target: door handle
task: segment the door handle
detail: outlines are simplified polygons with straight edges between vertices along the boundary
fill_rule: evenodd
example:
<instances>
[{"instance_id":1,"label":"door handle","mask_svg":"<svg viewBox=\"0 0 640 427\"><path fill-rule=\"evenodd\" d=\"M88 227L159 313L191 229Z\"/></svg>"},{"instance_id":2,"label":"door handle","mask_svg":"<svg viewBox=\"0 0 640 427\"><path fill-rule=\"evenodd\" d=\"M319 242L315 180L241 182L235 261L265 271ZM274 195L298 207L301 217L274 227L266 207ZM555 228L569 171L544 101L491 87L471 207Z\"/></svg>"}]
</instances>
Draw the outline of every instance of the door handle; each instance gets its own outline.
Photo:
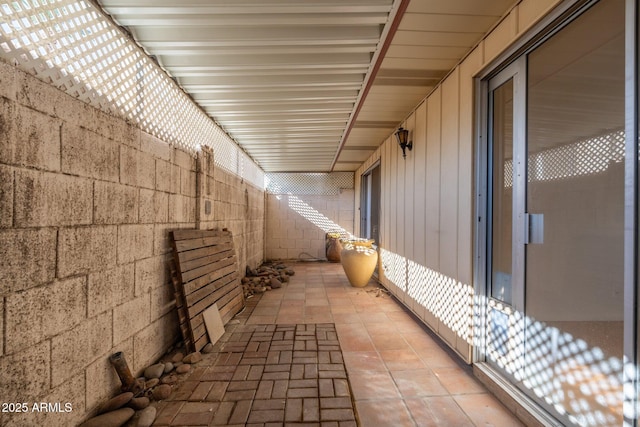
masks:
<instances>
[{"instance_id":1,"label":"door handle","mask_svg":"<svg viewBox=\"0 0 640 427\"><path fill-rule=\"evenodd\" d=\"M535 214L525 213L525 244L540 244L544 243L544 214Z\"/></svg>"}]
</instances>

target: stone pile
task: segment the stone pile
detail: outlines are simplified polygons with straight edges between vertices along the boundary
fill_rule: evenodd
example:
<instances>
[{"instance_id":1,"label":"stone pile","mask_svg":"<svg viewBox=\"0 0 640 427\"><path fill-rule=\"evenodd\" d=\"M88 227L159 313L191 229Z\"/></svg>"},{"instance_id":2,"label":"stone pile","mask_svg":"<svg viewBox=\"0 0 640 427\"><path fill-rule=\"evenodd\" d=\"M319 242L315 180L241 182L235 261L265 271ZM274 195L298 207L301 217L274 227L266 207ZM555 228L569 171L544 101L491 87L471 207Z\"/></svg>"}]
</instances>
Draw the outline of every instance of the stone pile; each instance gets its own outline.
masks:
<instances>
[{"instance_id":1,"label":"stone pile","mask_svg":"<svg viewBox=\"0 0 640 427\"><path fill-rule=\"evenodd\" d=\"M284 264L277 262L265 263L256 269L253 269L248 266L246 268L246 275L242 280L244 296L246 298L253 295L282 287L282 283L289 282L291 276L295 275L295 271Z\"/></svg>"},{"instance_id":2,"label":"stone pile","mask_svg":"<svg viewBox=\"0 0 640 427\"><path fill-rule=\"evenodd\" d=\"M182 352L177 352L171 357L167 357L163 360L146 368L142 377L137 379L137 383L144 385L144 389L135 395L131 392L123 392L101 405L98 411L98 415L82 423L79 427L150 427L156 419L156 409L152 402L168 399L171 394L173 386L179 381L181 376L191 371L191 366L202 360L202 354L198 352L191 353L185 356ZM213 346L209 344L203 348L202 353L208 353L213 351Z\"/></svg>"}]
</instances>

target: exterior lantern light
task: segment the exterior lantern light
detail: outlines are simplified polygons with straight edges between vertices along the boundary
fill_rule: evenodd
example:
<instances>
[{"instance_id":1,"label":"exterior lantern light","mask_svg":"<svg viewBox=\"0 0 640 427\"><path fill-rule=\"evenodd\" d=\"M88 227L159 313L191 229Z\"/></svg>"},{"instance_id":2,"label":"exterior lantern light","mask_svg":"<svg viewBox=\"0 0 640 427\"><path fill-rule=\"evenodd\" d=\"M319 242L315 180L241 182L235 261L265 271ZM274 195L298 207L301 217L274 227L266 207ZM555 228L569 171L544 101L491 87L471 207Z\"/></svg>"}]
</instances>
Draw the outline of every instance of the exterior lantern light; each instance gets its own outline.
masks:
<instances>
[{"instance_id":1,"label":"exterior lantern light","mask_svg":"<svg viewBox=\"0 0 640 427\"><path fill-rule=\"evenodd\" d=\"M405 149L407 149L407 147L410 152L411 151L413 146L412 141L407 142L409 133L410 132L402 127L401 127L396 131L395 135L397 139L399 145L402 150L403 156L403 158L406 158L406 154Z\"/></svg>"}]
</instances>

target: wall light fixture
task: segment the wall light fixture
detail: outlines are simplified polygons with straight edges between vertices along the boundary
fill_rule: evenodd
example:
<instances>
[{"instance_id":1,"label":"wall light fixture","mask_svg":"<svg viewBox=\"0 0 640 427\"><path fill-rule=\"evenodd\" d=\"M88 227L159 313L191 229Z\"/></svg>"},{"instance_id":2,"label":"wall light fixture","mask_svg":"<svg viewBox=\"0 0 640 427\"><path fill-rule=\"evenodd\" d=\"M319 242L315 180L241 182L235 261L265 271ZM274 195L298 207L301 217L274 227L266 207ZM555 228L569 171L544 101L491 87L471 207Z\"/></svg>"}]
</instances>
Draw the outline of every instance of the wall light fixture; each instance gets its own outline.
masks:
<instances>
[{"instance_id":1,"label":"wall light fixture","mask_svg":"<svg viewBox=\"0 0 640 427\"><path fill-rule=\"evenodd\" d=\"M402 127L401 127L396 131L395 135L397 139L399 145L402 150L403 154L403 158L406 158L406 154L405 149L407 149L407 147L410 152L411 151L413 146L412 141L407 142L409 133L410 132Z\"/></svg>"}]
</instances>

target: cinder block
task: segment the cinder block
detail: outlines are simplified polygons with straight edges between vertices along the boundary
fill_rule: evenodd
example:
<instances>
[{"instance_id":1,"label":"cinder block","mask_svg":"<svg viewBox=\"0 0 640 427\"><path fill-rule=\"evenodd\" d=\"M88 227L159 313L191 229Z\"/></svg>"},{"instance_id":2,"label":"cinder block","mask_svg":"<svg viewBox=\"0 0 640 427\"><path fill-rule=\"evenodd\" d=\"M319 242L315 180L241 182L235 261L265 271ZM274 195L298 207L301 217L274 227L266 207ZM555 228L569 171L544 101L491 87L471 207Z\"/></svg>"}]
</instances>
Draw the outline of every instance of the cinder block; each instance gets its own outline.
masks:
<instances>
[{"instance_id":1,"label":"cinder block","mask_svg":"<svg viewBox=\"0 0 640 427\"><path fill-rule=\"evenodd\" d=\"M162 255L167 253L171 251L169 235L170 230L178 228L174 225L164 224L154 224L154 255Z\"/></svg>"},{"instance_id":2,"label":"cinder block","mask_svg":"<svg viewBox=\"0 0 640 427\"><path fill-rule=\"evenodd\" d=\"M82 121L81 126L89 129L104 137L112 140L120 144L120 143L137 148L140 148L140 135L141 131L135 126L120 118L92 107L91 112L91 120L87 123Z\"/></svg>"},{"instance_id":3,"label":"cinder block","mask_svg":"<svg viewBox=\"0 0 640 427\"><path fill-rule=\"evenodd\" d=\"M66 173L99 179L114 182L119 182L119 144L111 140L82 128L71 126L65 124L62 128L62 171Z\"/></svg>"},{"instance_id":4,"label":"cinder block","mask_svg":"<svg viewBox=\"0 0 640 427\"><path fill-rule=\"evenodd\" d=\"M310 247L310 241L307 239L297 239L295 242L295 247L299 249L309 249Z\"/></svg>"},{"instance_id":5,"label":"cinder block","mask_svg":"<svg viewBox=\"0 0 640 427\"><path fill-rule=\"evenodd\" d=\"M16 352L72 328L83 320L86 314L86 276L57 282L45 286L33 288L26 291L9 295L6 299L6 352L11 353ZM28 332L24 329L28 327Z\"/></svg>"},{"instance_id":6,"label":"cinder block","mask_svg":"<svg viewBox=\"0 0 640 427\"><path fill-rule=\"evenodd\" d=\"M17 73L23 73L15 67L4 61L0 61L0 96L12 100L16 100L16 79Z\"/></svg>"},{"instance_id":7,"label":"cinder block","mask_svg":"<svg viewBox=\"0 0 640 427\"><path fill-rule=\"evenodd\" d=\"M118 264L123 264L136 261L140 259L147 258L153 255L153 225L124 225L118 227Z\"/></svg>"},{"instance_id":8,"label":"cinder block","mask_svg":"<svg viewBox=\"0 0 640 427\"><path fill-rule=\"evenodd\" d=\"M291 239L280 239L280 241L278 247L281 249L287 249L294 248L296 247L295 240Z\"/></svg>"},{"instance_id":9,"label":"cinder block","mask_svg":"<svg viewBox=\"0 0 640 427\"><path fill-rule=\"evenodd\" d=\"M155 186L156 190L166 192L171 192L171 164L163 160L156 160L156 169Z\"/></svg>"},{"instance_id":10,"label":"cinder block","mask_svg":"<svg viewBox=\"0 0 640 427\"><path fill-rule=\"evenodd\" d=\"M134 296L135 270L134 264L132 263L95 273L88 274L88 316L92 317L130 300Z\"/></svg>"},{"instance_id":11,"label":"cinder block","mask_svg":"<svg viewBox=\"0 0 640 427\"><path fill-rule=\"evenodd\" d=\"M169 192L175 194L180 193L181 187L181 169L178 165L170 164L170 187Z\"/></svg>"},{"instance_id":12,"label":"cinder block","mask_svg":"<svg viewBox=\"0 0 640 427\"><path fill-rule=\"evenodd\" d=\"M41 412L42 420L38 425L43 426L60 427L78 425L82 421L85 416L85 373L82 371L76 373L72 378L44 395L39 400L39 402L47 402L55 403L59 402L63 407L67 403L71 404L72 411L68 412ZM22 423L18 426L30 425Z\"/></svg>"},{"instance_id":13,"label":"cinder block","mask_svg":"<svg viewBox=\"0 0 640 427\"><path fill-rule=\"evenodd\" d=\"M8 294L33 287L53 280L55 276L56 260L56 231L52 229L35 229L21 230L12 229L0 232L0 245L3 249L2 264L0 271L0 294Z\"/></svg>"},{"instance_id":14,"label":"cinder block","mask_svg":"<svg viewBox=\"0 0 640 427\"><path fill-rule=\"evenodd\" d=\"M321 230L316 227L312 227L314 228L307 228L303 230L303 235L304 239L315 240L322 239L324 238L324 234L322 230Z\"/></svg>"},{"instance_id":15,"label":"cinder block","mask_svg":"<svg viewBox=\"0 0 640 427\"><path fill-rule=\"evenodd\" d=\"M168 223L168 193L157 191L144 189L140 189L139 200L139 223Z\"/></svg>"},{"instance_id":16,"label":"cinder block","mask_svg":"<svg viewBox=\"0 0 640 427\"><path fill-rule=\"evenodd\" d=\"M287 230L287 238L293 241L293 240L298 239L302 239L304 234L303 228L301 223L298 228L291 228Z\"/></svg>"},{"instance_id":17,"label":"cinder block","mask_svg":"<svg viewBox=\"0 0 640 427\"><path fill-rule=\"evenodd\" d=\"M119 184L97 181L96 180L94 194L94 222L97 224L113 224L134 223L138 223L138 189L134 187Z\"/></svg>"},{"instance_id":18,"label":"cinder block","mask_svg":"<svg viewBox=\"0 0 640 427\"><path fill-rule=\"evenodd\" d=\"M196 158L190 154L178 148L176 148L174 152L174 163L184 169L192 171L196 171Z\"/></svg>"},{"instance_id":19,"label":"cinder block","mask_svg":"<svg viewBox=\"0 0 640 427\"><path fill-rule=\"evenodd\" d=\"M16 104L6 112L6 100L0 98L0 116L7 117L8 121L0 119L0 131L6 135L0 138L0 162L30 167L52 171L59 171L61 163L61 147L60 134L62 121L42 113Z\"/></svg>"},{"instance_id":20,"label":"cinder block","mask_svg":"<svg viewBox=\"0 0 640 427\"><path fill-rule=\"evenodd\" d=\"M132 364L132 372L140 373L146 367L157 360L166 350L171 345L176 341L179 333L177 316L175 310L171 312L149 325L134 336L134 360Z\"/></svg>"},{"instance_id":21,"label":"cinder block","mask_svg":"<svg viewBox=\"0 0 640 427\"><path fill-rule=\"evenodd\" d=\"M339 213L338 219L340 223L347 221L351 221L352 222L354 218L354 211L352 210L340 210Z\"/></svg>"},{"instance_id":22,"label":"cinder block","mask_svg":"<svg viewBox=\"0 0 640 427\"><path fill-rule=\"evenodd\" d=\"M181 176L180 180L181 184L181 190L180 192L184 195L191 197L196 197L196 172L190 171L182 168L181 172Z\"/></svg>"},{"instance_id":23,"label":"cinder block","mask_svg":"<svg viewBox=\"0 0 640 427\"><path fill-rule=\"evenodd\" d=\"M51 385L56 387L75 375L79 369L83 369L96 359L99 355L103 354L112 347L112 312L109 311L101 315L88 319L73 329L57 336L52 339L51 360Z\"/></svg>"},{"instance_id":24,"label":"cinder block","mask_svg":"<svg viewBox=\"0 0 640 427\"><path fill-rule=\"evenodd\" d=\"M86 405L87 409L92 410L96 408L114 395L119 392L121 385L120 380L114 368L109 361L109 356L117 352L122 352L130 368L133 357L133 338L124 341L116 345L106 353L96 359L97 360L86 367Z\"/></svg>"},{"instance_id":25,"label":"cinder block","mask_svg":"<svg viewBox=\"0 0 640 427\"><path fill-rule=\"evenodd\" d=\"M94 118L96 108L86 103L68 95L61 93L60 101L60 105L55 107L56 117L71 126L78 126L98 132L93 126L95 121Z\"/></svg>"},{"instance_id":26,"label":"cinder block","mask_svg":"<svg viewBox=\"0 0 640 427\"><path fill-rule=\"evenodd\" d=\"M355 204L355 190L353 189L341 189L339 195L338 199L341 206L352 206L352 208Z\"/></svg>"},{"instance_id":27,"label":"cinder block","mask_svg":"<svg viewBox=\"0 0 640 427\"><path fill-rule=\"evenodd\" d=\"M48 390L50 385L50 373L51 361L50 356L51 352L50 341L45 341L35 345L31 346L22 351L0 358L0 388L2 391L2 398L4 402L15 402L32 401L43 393L44 390Z\"/></svg>"},{"instance_id":28,"label":"cinder block","mask_svg":"<svg viewBox=\"0 0 640 427\"><path fill-rule=\"evenodd\" d=\"M174 223L178 223L195 222L195 199L185 196L177 194L169 194L169 222Z\"/></svg>"},{"instance_id":29,"label":"cinder block","mask_svg":"<svg viewBox=\"0 0 640 427\"><path fill-rule=\"evenodd\" d=\"M142 151L150 154L156 158L166 161L170 161L172 156L172 152L173 148L167 143L145 132L141 132L140 139L140 146Z\"/></svg>"},{"instance_id":30,"label":"cinder block","mask_svg":"<svg viewBox=\"0 0 640 427\"><path fill-rule=\"evenodd\" d=\"M290 248L288 249L287 250L287 254L286 259L297 259L299 256L301 252L306 252L296 248Z\"/></svg>"},{"instance_id":31,"label":"cinder block","mask_svg":"<svg viewBox=\"0 0 640 427\"><path fill-rule=\"evenodd\" d=\"M15 214L14 221L16 226L21 227L55 226L74 225L85 225L92 223L92 211L93 185L91 180L56 173L35 171L23 169L17 169L15 173Z\"/></svg>"},{"instance_id":32,"label":"cinder block","mask_svg":"<svg viewBox=\"0 0 640 427\"><path fill-rule=\"evenodd\" d=\"M161 286L157 287L151 291L151 321L154 321L165 315L175 308L175 295L172 284L164 282Z\"/></svg>"},{"instance_id":33,"label":"cinder block","mask_svg":"<svg viewBox=\"0 0 640 427\"><path fill-rule=\"evenodd\" d=\"M15 81L16 87L16 99L20 104L45 113L51 116L57 116L56 111L56 107L60 102L63 97L64 93L54 86L39 79L29 74L22 72L17 72Z\"/></svg>"},{"instance_id":34,"label":"cinder block","mask_svg":"<svg viewBox=\"0 0 640 427\"><path fill-rule=\"evenodd\" d=\"M135 264L135 296L139 296L147 294L152 290L164 286L168 284L168 264L169 262L166 255L161 255L137 261Z\"/></svg>"},{"instance_id":35,"label":"cinder block","mask_svg":"<svg viewBox=\"0 0 640 427\"><path fill-rule=\"evenodd\" d=\"M58 240L58 277L65 277L76 274L100 271L115 267L116 263L117 235L117 226L93 226L87 227L60 229Z\"/></svg>"},{"instance_id":36,"label":"cinder block","mask_svg":"<svg viewBox=\"0 0 640 427\"><path fill-rule=\"evenodd\" d=\"M137 150L126 146L120 146L120 183L140 187L151 189L155 189L155 160L152 155Z\"/></svg>"},{"instance_id":37,"label":"cinder block","mask_svg":"<svg viewBox=\"0 0 640 427\"><path fill-rule=\"evenodd\" d=\"M143 296L128 301L121 305L113 309L113 338L114 342L120 342L130 337L147 326L150 322L150 300L149 295L141 295Z\"/></svg>"},{"instance_id":38,"label":"cinder block","mask_svg":"<svg viewBox=\"0 0 640 427\"><path fill-rule=\"evenodd\" d=\"M296 228L296 224L295 220L284 219L284 218L280 220L280 228L283 230L295 229Z\"/></svg>"},{"instance_id":39,"label":"cinder block","mask_svg":"<svg viewBox=\"0 0 640 427\"><path fill-rule=\"evenodd\" d=\"M13 168L4 165L0 165L0 228L7 227L11 227L13 223L14 195L14 172Z\"/></svg>"}]
</instances>

